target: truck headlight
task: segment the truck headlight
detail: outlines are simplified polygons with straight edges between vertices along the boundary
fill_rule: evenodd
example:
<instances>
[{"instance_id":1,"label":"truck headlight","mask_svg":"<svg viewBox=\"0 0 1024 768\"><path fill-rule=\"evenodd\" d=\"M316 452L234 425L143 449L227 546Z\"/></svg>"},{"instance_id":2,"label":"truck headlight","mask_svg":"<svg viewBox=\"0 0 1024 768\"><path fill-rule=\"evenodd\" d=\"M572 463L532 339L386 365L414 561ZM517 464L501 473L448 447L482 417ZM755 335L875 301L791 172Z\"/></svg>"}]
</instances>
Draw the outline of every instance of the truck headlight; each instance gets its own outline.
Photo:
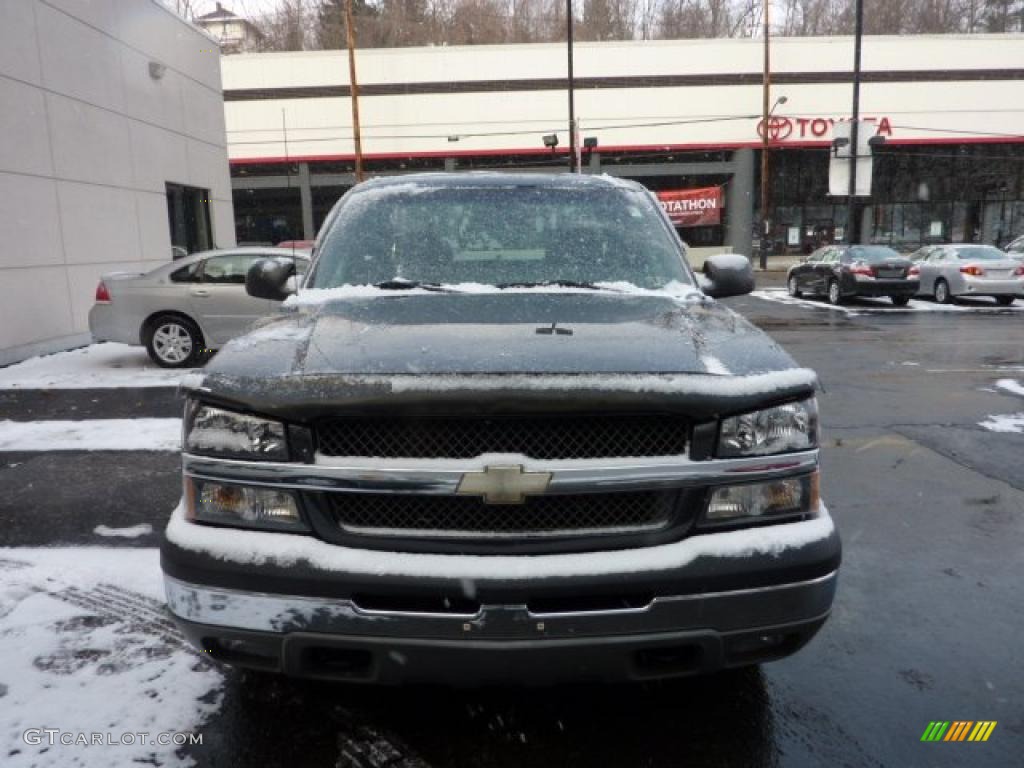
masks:
<instances>
[{"instance_id":1,"label":"truck headlight","mask_svg":"<svg viewBox=\"0 0 1024 768\"><path fill-rule=\"evenodd\" d=\"M812 397L805 400L723 419L720 428L717 455L724 458L767 455L816 448L818 443L818 421L816 399Z\"/></svg>"},{"instance_id":2,"label":"truck headlight","mask_svg":"<svg viewBox=\"0 0 1024 768\"><path fill-rule=\"evenodd\" d=\"M192 403L186 412L184 444L185 452L229 458L274 460L287 461L288 455L285 425L277 421L231 411L207 405Z\"/></svg>"},{"instance_id":3,"label":"truck headlight","mask_svg":"<svg viewBox=\"0 0 1024 768\"><path fill-rule=\"evenodd\" d=\"M712 493L702 522L710 524L726 524L734 522L753 522L774 518L808 517L817 515L819 507L818 473L807 475L784 478L763 482L717 487Z\"/></svg>"},{"instance_id":4,"label":"truck headlight","mask_svg":"<svg viewBox=\"0 0 1024 768\"><path fill-rule=\"evenodd\" d=\"M186 518L194 522L204 522L239 527L269 530L296 531L307 531L308 529L299 512L297 501L291 492L279 489L237 485L211 481L186 478Z\"/></svg>"}]
</instances>

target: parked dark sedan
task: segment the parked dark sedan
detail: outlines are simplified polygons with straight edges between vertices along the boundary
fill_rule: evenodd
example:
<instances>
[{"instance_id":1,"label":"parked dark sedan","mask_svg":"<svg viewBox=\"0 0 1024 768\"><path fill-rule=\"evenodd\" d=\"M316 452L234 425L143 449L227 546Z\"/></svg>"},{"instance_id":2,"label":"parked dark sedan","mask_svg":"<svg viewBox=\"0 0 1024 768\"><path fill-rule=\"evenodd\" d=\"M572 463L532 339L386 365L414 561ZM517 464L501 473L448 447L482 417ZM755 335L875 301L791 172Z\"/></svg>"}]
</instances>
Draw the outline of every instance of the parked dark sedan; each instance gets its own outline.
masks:
<instances>
[{"instance_id":1,"label":"parked dark sedan","mask_svg":"<svg viewBox=\"0 0 1024 768\"><path fill-rule=\"evenodd\" d=\"M896 306L905 306L919 288L919 268L910 260L889 247L876 245L829 245L814 251L801 263L789 269L787 282L789 294L798 298L805 293L824 295L831 304L836 305L851 297L889 297Z\"/></svg>"}]
</instances>

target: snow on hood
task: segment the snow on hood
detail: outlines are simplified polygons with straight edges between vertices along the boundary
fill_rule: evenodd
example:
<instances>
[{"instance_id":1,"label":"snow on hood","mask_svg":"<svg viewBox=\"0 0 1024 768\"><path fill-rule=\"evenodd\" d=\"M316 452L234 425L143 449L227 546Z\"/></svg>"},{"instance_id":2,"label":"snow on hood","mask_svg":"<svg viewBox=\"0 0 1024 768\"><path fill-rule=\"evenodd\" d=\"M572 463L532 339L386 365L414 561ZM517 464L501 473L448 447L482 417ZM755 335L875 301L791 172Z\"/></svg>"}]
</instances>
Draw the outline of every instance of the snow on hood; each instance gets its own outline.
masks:
<instances>
[{"instance_id":1,"label":"snow on hood","mask_svg":"<svg viewBox=\"0 0 1024 768\"><path fill-rule=\"evenodd\" d=\"M422 288L386 289L370 285L346 285L330 288L312 288L304 289L286 299L283 306L287 308L318 306L334 301L404 295L420 295L435 294L439 292ZM516 294L520 293L543 294L593 294L595 289L551 285L547 286L515 287L502 288L492 284L470 283L452 283L439 286L449 292L464 294ZM615 293L639 296L651 296L690 299L700 298L701 294L694 286L684 283L673 281L658 289L646 289L625 281L594 282L596 288Z\"/></svg>"},{"instance_id":2,"label":"snow on hood","mask_svg":"<svg viewBox=\"0 0 1024 768\"><path fill-rule=\"evenodd\" d=\"M385 552L351 548L325 542L311 536L217 528L193 524L185 520L183 503L172 514L166 533L167 541L184 549L209 555L220 560L249 565L269 564L284 567L305 563L318 570L378 576L397 575L416 578L470 579L475 581L578 577L594 575L604 576L678 569L702 556L743 558L758 555L778 556L783 552L823 540L833 533L834 525L823 503L818 517L811 520L728 532L694 535L680 541L658 546L616 551L520 556L479 555L475 556Z\"/></svg>"},{"instance_id":3,"label":"snow on hood","mask_svg":"<svg viewBox=\"0 0 1024 768\"><path fill-rule=\"evenodd\" d=\"M781 390L802 387L815 387L817 380L815 372L805 368L794 368L786 370L745 376L722 376L718 370L713 374L650 375L616 374L590 375L585 374L536 376L528 375L398 375L386 377L363 377L361 382L369 385L382 385L397 393L450 391L537 390L576 390L736 397L759 394L767 394ZM711 358L713 367L725 368L720 362Z\"/></svg>"}]
</instances>

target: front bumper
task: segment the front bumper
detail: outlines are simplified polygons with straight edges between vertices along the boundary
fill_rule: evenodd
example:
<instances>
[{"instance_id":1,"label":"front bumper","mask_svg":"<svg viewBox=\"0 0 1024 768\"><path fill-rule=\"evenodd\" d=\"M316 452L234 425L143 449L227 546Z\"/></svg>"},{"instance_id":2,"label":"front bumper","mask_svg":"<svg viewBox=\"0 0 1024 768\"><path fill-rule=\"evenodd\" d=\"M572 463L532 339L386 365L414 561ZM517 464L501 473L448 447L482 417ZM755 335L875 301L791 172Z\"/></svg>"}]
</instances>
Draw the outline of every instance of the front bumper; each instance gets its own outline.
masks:
<instances>
[{"instance_id":1,"label":"front bumper","mask_svg":"<svg viewBox=\"0 0 1024 768\"><path fill-rule=\"evenodd\" d=\"M730 533L694 535L688 541L717 537L677 567L644 570L638 565L600 570L601 563L622 562L620 552L507 558L468 558L495 563L492 578L443 575L424 577L402 572L408 563L439 562L438 575L464 557L355 552L352 568L323 569L303 560L275 564L256 551L257 565L166 542L161 553L169 609L192 643L221 662L299 676L369 683L432 682L475 684L491 682L546 683L574 680L637 680L694 674L781 658L801 648L826 620L835 594L840 556L839 536L826 518L761 528L767 538L784 528L798 533L804 525L827 533L800 546L779 550L774 545L744 554L717 552ZM529 577L529 571L544 572L554 558L573 558L575 575ZM434 599L434 609L372 607L402 601L411 606L421 599ZM633 563L645 563L658 555L644 548L627 551ZM506 564L513 559L538 565L513 573ZM390 572L379 564L395 562Z\"/></svg>"},{"instance_id":2,"label":"front bumper","mask_svg":"<svg viewBox=\"0 0 1024 768\"><path fill-rule=\"evenodd\" d=\"M681 676L774 660L791 654L807 643L826 620L836 589L835 571L817 579L765 588L655 598L649 605L633 609L564 613L534 613L523 605L486 605L473 615L438 615L364 611L350 601L336 601L211 589L166 578L168 605L191 642L221 662L304 677L367 683L444 682L452 684L511 683L547 683L584 680L623 681ZM232 621L232 627L210 622Z\"/></svg>"}]
</instances>

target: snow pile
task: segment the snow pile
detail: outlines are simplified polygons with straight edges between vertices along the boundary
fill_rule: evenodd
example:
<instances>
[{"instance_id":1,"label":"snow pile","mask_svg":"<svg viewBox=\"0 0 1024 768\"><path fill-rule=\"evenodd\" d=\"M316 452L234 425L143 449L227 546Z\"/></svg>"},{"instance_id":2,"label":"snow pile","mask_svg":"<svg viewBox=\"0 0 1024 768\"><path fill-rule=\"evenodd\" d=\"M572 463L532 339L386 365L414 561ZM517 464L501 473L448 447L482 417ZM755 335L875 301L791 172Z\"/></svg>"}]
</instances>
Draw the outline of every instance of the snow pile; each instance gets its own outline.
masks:
<instances>
[{"instance_id":1,"label":"snow pile","mask_svg":"<svg viewBox=\"0 0 1024 768\"><path fill-rule=\"evenodd\" d=\"M1000 433L1013 433L1024 434L1024 413L1017 413L1015 414L1004 414L990 415L985 421L979 422L979 426L990 431Z\"/></svg>"},{"instance_id":2,"label":"snow pile","mask_svg":"<svg viewBox=\"0 0 1024 768\"><path fill-rule=\"evenodd\" d=\"M755 555L778 555L787 550L802 547L830 536L835 527L823 503L820 516L812 520L737 531L696 535L669 544L632 550L525 556L478 556L404 553L356 549L327 543L311 536L206 527L187 522L184 517L184 508L180 503L172 515L166 531L167 540L182 548L207 554L221 560L254 565L268 564L287 567L303 562L319 570L377 576L398 575L417 578L441 578L483 580L514 580L636 573L680 568L702 556L743 558Z\"/></svg>"},{"instance_id":3,"label":"snow pile","mask_svg":"<svg viewBox=\"0 0 1024 768\"><path fill-rule=\"evenodd\" d=\"M5 420L0 422L0 451L88 451L99 450L122 451L135 450L180 451L181 420L174 418L135 418L127 419L60 420L22 422Z\"/></svg>"},{"instance_id":4,"label":"snow pile","mask_svg":"<svg viewBox=\"0 0 1024 768\"><path fill-rule=\"evenodd\" d=\"M82 768L145 764L175 766L192 764L176 755L177 746L153 744L161 732L202 733L202 722L217 710L222 676L197 652L189 648L166 616L157 549L55 549L0 549L0 657L5 661L0 670L0 740L5 768L77 767ZM49 744L45 732L39 745L25 743L25 730L49 728L70 735L99 733L116 744ZM135 734L131 744L123 743L127 734ZM132 583L132 590L116 585ZM144 740L137 733L149 732Z\"/></svg>"},{"instance_id":5,"label":"snow pile","mask_svg":"<svg viewBox=\"0 0 1024 768\"><path fill-rule=\"evenodd\" d=\"M901 313L910 312L920 312L967 313L974 312L989 313L1024 312L1024 303L1019 302L1009 307L1003 307L996 304L994 299L983 297L965 297L965 303L955 304L938 304L932 301L923 299L913 299L904 307L897 307L887 298L858 297L849 304L836 306L828 304L821 298L796 298L791 296L783 289L763 289L753 291L750 295L756 298L783 304L844 312L853 316L867 312Z\"/></svg>"},{"instance_id":6,"label":"snow pile","mask_svg":"<svg viewBox=\"0 0 1024 768\"><path fill-rule=\"evenodd\" d=\"M101 343L82 348L34 358L0 369L0 389L69 389L147 387L175 387L186 373L182 370L161 369L151 362L144 348L117 343Z\"/></svg>"},{"instance_id":7,"label":"snow pile","mask_svg":"<svg viewBox=\"0 0 1024 768\"><path fill-rule=\"evenodd\" d=\"M1014 379L1001 379L996 382L995 386L1000 389L1010 393L1024 397L1024 384Z\"/></svg>"},{"instance_id":8,"label":"snow pile","mask_svg":"<svg viewBox=\"0 0 1024 768\"><path fill-rule=\"evenodd\" d=\"M143 536L152 534L153 530L152 525L146 523L133 526L118 528L112 528L105 525L98 525L93 529L93 533L101 537L124 538L137 538Z\"/></svg>"}]
</instances>

